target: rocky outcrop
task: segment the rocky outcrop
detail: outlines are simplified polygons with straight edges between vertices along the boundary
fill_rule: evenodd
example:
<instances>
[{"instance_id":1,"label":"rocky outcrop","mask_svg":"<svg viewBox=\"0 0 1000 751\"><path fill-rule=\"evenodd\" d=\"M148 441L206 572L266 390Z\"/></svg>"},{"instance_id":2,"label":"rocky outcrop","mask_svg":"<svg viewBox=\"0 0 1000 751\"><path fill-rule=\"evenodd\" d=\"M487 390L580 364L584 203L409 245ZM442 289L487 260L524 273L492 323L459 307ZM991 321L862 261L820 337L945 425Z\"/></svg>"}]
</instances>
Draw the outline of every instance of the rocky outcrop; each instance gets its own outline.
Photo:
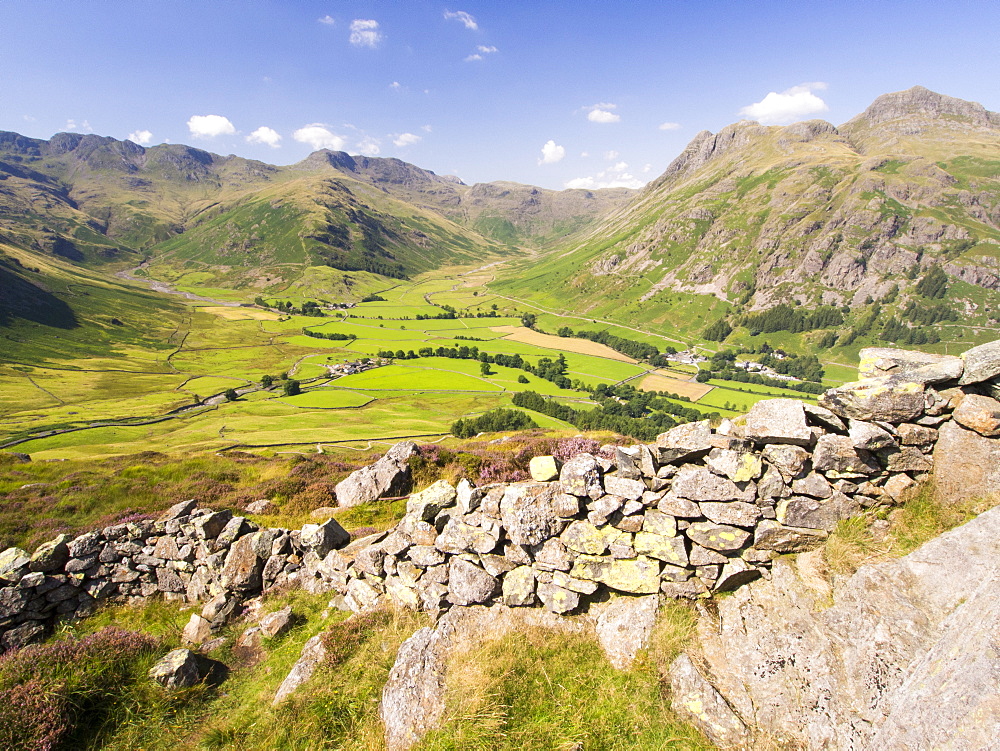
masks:
<instances>
[{"instance_id":1,"label":"rocky outcrop","mask_svg":"<svg viewBox=\"0 0 1000 751\"><path fill-rule=\"evenodd\" d=\"M1000 725L996 696L1000 696L1000 664L996 652L996 634L1000 624L1000 508L995 508L900 559L864 566L848 580L836 583L830 607L828 590L818 587L802 562L783 560L774 565L771 581L757 582L718 602L717 617L704 611L695 647L676 661L671 670L674 708L723 747L748 748L769 744L783 747L881 749L942 748L984 749L993 747Z\"/></svg>"}]
</instances>

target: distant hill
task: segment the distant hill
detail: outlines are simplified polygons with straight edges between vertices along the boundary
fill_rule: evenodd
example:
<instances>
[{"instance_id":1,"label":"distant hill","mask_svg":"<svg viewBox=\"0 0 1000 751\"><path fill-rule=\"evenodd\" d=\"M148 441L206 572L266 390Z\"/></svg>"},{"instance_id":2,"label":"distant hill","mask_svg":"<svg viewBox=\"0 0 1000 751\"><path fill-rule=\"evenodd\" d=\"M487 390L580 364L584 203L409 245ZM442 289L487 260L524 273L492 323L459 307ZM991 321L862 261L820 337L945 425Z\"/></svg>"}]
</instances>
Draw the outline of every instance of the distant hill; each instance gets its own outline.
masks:
<instances>
[{"instance_id":1,"label":"distant hill","mask_svg":"<svg viewBox=\"0 0 1000 751\"><path fill-rule=\"evenodd\" d=\"M743 120L716 133L700 132L657 180L571 246L541 262L514 269L501 287L513 294L551 300L596 315L614 311L651 321L670 321L670 310L699 296L713 316L729 311L731 324L738 325L740 316L781 304L856 308L878 301L899 306L922 297L915 288L928 273L942 274L953 310L989 321L1000 305L1000 116L975 104L917 87L877 98L867 110L838 128L820 119L777 128Z\"/></svg>"}]
</instances>

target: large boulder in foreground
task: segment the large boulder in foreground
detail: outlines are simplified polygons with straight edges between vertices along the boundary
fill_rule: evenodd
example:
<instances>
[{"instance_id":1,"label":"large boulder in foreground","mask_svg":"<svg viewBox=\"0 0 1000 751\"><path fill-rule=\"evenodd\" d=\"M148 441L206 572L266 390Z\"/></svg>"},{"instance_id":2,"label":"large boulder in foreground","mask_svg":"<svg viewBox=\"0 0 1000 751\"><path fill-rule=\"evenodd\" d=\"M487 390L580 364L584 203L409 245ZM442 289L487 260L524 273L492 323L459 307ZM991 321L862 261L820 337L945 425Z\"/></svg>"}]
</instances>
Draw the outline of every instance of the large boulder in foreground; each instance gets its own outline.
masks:
<instances>
[{"instance_id":1,"label":"large boulder in foreground","mask_svg":"<svg viewBox=\"0 0 1000 751\"><path fill-rule=\"evenodd\" d=\"M387 453L373 464L357 470L335 486L336 501L340 507L350 507L373 501L379 498L400 496L409 491L411 484L411 475L408 460L418 452L417 445L411 441L404 441L391 447Z\"/></svg>"},{"instance_id":2,"label":"large boulder in foreground","mask_svg":"<svg viewBox=\"0 0 1000 751\"><path fill-rule=\"evenodd\" d=\"M724 747L896 749L936 748L993 749L1000 730L1000 658L995 647L1000 617L1000 508L996 508L929 542L903 558L867 565L836 586L832 607L830 584L805 557L776 560L770 581L755 582L718 601L718 616L700 620L694 660L683 654L671 668L675 710Z\"/></svg>"},{"instance_id":3,"label":"large boulder in foreground","mask_svg":"<svg viewBox=\"0 0 1000 751\"><path fill-rule=\"evenodd\" d=\"M924 384L902 375L876 378L846 384L840 387L828 390L819 400L819 404L841 417L871 422L882 421L896 424L913 421L923 414L926 404Z\"/></svg>"},{"instance_id":4,"label":"large boulder in foreground","mask_svg":"<svg viewBox=\"0 0 1000 751\"><path fill-rule=\"evenodd\" d=\"M950 420L941 426L933 455L933 477L938 497L946 503L954 503L979 497L992 493L1000 493L1000 439L985 437Z\"/></svg>"}]
</instances>

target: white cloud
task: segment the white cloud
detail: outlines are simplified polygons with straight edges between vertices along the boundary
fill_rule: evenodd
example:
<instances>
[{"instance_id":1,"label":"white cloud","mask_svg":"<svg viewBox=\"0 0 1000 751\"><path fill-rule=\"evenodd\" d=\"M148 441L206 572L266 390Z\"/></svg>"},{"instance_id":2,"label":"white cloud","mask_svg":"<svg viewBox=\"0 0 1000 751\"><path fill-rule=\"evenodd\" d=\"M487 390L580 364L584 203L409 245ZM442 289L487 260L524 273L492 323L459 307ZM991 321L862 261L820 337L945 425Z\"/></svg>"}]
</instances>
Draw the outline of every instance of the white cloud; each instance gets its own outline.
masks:
<instances>
[{"instance_id":1,"label":"white cloud","mask_svg":"<svg viewBox=\"0 0 1000 751\"><path fill-rule=\"evenodd\" d=\"M478 30L479 26L474 17L465 11L444 11L444 18L447 20L459 20L467 29L474 30Z\"/></svg>"},{"instance_id":2,"label":"white cloud","mask_svg":"<svg viewBox=\"0 0 1000 751\"><path fill-rule=\"evenodd\" d=\"M188 120L187 125L192 136L198 138L211 138L223 135L231 135L236 133L235 127L226 117L218 115L194 115Z\"/></svg>"},{"instance_id":3,"label":"white cloud","mask_svg":"<svg viewBox=\"0 0 1000 751\"><path fill-rule=\"evenodd\" d=\"M494 46L478 45L477 48L477 52L471 54L465 58L465 61L479 61L484 59L485 55L493 54L498 52L498 48Z\"/></svg>"},{"instance_id":4,"label":"white cloud","mask_svg":"<svg viewBox=\"0 0 1000 751\"><path fill-rule=\"evenodd\" d=\"M356 46L375 48L383 38L383 36L379 30L379 25L377 21L368 19L354 19L350 26L351 33L349 39L350 43Z\"/></svg>"},{"instance_id":5,"label":"white cloud","mask_svg":"<svg viewBox=\"0 0 1000 751\"><path fill-rule=\"evenodd\" d=\"M29 115L25 114L24 116L23 114L23 119L28 122L35 122L37 118L31 115Z\"/></svg>"},{"instance_id":6,"label":"white cloud","mask_svg":"<svg viewBox=\"0 0 1000 751\"><path fill-rule=\"evenodd\" d=\"M565 147L556 144L554 140L549 140L543 146L541 150L543 156L538 161L539 165L556 163L562 160L565 155Z\"/></svg>"},{"instance_id":7,"label":"white cloud","mask_svg":"<svg viewBox=\"0 0 1000 751\"><path fill-rule=\"evenodd\" d=\"M739 114L750 119L756 120L765 125L786 124L802 119L807 116L826 111L829 109L826 103L812 91L827 89L827 84L822 82L811 82L792 87L781 93L770 92L760 101L739 109Z\"/></svg>"},{"instance_id":8,"label":"white cloud","mask_svg":"<svg viewBox=\"0 0 1000 751\"><path fill-rule=\"evenodd\" d=\"M642 172L645 174L650 172L652 168L652 164L648 163L643 166Z\"/></svg>"},{"instance_id":9,"label":"white cloud","mask_svg":"<svg viewBox=\"0 0 1000 751\"><path fill-rule=\"evenodd\" d=\"M264 144L274 148L279 148L282 137L278 132L267 126L260 126L245 138L248 143L255 143Z\"/></svg>"},{"instance_id":10,"label":"white cloud","mask_svg":"<svg viewBox=\"0 0 1000 751\"><path fill-rule=\"evenodd\" d=\"M343 150L345 142L344 138L331 132L324 124L314 123L303 127L295 131L292 136L294 140L310 145L314 150L327 149L338 151Z\"/></svg>"},{"instance_id":11,"label":"white cloud","mask_svg":"<svg viewBox=\"0 0 1000 751\"><path fill-rule=\"evenodd\" d=\"M610 150L604 153L604 159L610 161L615 159L619 156L619 152L614 150Z\"/></svg>"},{"instance_id":12,"label":"white cloud","mask_svg":"<svg viewBox=\"0 0 1000 751\"><path fill-rule=\"evenodd\" d=\"M473 53L465 58L464 57L464 61L468 62L473 61L480 61L484 59L482 55Z\"/></svg>"},{"instance_id":13,"label":"white cloud","mask_svg":"<svg viewBox=\"0 0 1000 751\"><path fill-rule=\"evenodd\" d=\"M422 140L421 136L408 132L397 135L393 140L393 144L398 147L403 147L414 144Z\"/></svg>"},{"instance_id":14,"label":"white cloud","mask_svg":"<svg viewBox=\"0 0 1000 751\"><path fill-rule=\"evenodd\" d=\"M577 178L567 181L563 186L568 189L587 189L616 188L621 187L637 189L643 187L645 181L639 179L628 172L629 165L623 161L619 161L596 175ZM648 171L649 165L643 171Z\"/></svg>"},{"instance_id":15,"label":"white cloud","mask_svg":"<svg viewBox=\"0 0 1000 751\"><path fill-rule=\"evenodd\" d=\"M422 130L429 133L432 132L432 125L428 124L421 127Z\"/></svg>"},{"instance_id":16,"label":"white cloud","mask_svg":"<svg viewBox=\"0 0 1000 751\"><path fill-rule=\"evenodd\" d=\"M64 129L67 131L81 131L87 133L91 133L93 130L88 120L84 120L80 123L78 123L73 119L69 119L66 124Z\"/></svg>"},{"instance_id":17,"label":"white cloud","mask_svg":"<svg viewBox=\"0 0 1000 751\"><path fill-rule=\"evenodd\" d=\"M609 172L624 173L628 168L629 166L626 162L622 161L618 162L608 169Z\"/></svg>"},{"instance_id":18,"label":"white cloud","mask_svg":"<svg viewBox=\"0 0 1000 751\"><path fill-rule=\"evenodd\" d=\"M598 108L590 111L587 116L589 121L597 123L613 123L618 122L622 119L619 115L608 110Z\"/></svg>"},{"instance_id":19,"label":"white cloud","mask_svg":"<svg viewBox=\"0 0 1000 751\"><path fill-rule=\"evenodd\" d=\"M371 136L364 136L360 142L359 141L356 147L358 153L369 156L375 156L379 154L381 150L379 141Z\"/></svg>"},{"instance_id":20,"label":"white cloud","mask_svg":"<svg viewBox=\"0 0 1000 751\"><path fill-rule=\"evenodd\" d=\"M329 15L326 15L318 19L317 18L318 23L331 26L335 25L336 23L335 19Z\"/></svg>"},{"instance_id":21,"label":"white cloud","mask_svg":"<svg viewBox=\"0 0 1000 751\"><path fill-rule=\"evenodd\" d=\"M681 124L674 122L665 122L658 126L658 130L668 131L677 130L681 128Z\"/></svg>"},{"instance_id":22,"label":"white cloud","mask_svg":"<svg viewBox=\"0 0 1000 751\"><path fill-rule=\"evenodd\" d=\"M398 92L399 91L403 88L401 84L397 81L393 81L389 86L391 89Z\"/></svg>"},{"instance_id":23,"label":"white cloud","mask_svg":"<svg viewBox=\"0 0 1000 751\"><path fill-rule=\"evenodd\" d=\"M128 140L139 145L148 145L152 140L153 134L148 130L141 129L133 132L128 135Z\"/></svg>"}]
</instances>

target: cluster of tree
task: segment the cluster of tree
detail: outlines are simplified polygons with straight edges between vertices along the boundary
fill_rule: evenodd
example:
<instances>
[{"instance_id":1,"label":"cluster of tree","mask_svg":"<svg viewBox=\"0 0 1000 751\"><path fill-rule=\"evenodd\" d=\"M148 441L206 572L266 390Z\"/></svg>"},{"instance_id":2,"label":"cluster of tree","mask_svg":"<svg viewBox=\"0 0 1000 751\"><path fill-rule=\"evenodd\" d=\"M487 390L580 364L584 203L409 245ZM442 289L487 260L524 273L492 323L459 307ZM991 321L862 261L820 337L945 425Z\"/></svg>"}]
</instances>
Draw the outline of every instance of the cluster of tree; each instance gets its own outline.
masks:
<instances>
[{"instance_id":1,"label":"cluster of tree","mask_svg":"<svg viewBox=\"0 0 1000 751\"><path fill-rule=\"evenodd\" d=\"M702 333L702 338L710 341L723 342L732 332L732 326L727 322L725 318L721 318L708 326Z\"/></svg>"},{"instance_id":2,"label":"cluster of tree","mask_svg":"<svg viewBox=\"0 0 1000 751\"><path fill-rule=\"evenodd\" d=\"M638 360L652 361L660 356L660 351L656 346L643 342L628 339L611 334L606 331L589 331L583 330L575 332L568 327L561 327L556 333L561 337L573 337L586 339L607 346L616 351Z\"/></svg>"},{"instance_id":3,"label":"cluster of tree","mask_svg":"<svg viewBox=\"0 0 1000 751\"><path fill-rule=\"evenodd\" d=\"M783 303L763 311L742 316L740 324L748 328L751 336L782 331L797 333L838 326L844 322L843 311L831 306L820 306L811 311L792 307Z\"/></svg>"},{"instance_id":4,"label":"cluster of tree","mask_svg":"<svg viewBox=\"0 0 1000 751\"><path fill-rule=\"evenodd\" d=\"M664 391L657 392L640 390L628 384L611 385L599 384L591 394L608 414L621 414L637 418L660 412L668 414L675 418L677 423L697 421L705 417L702 413L693 408L673 403L669 399L689 400Z\"/></svg>"},{"instance_id":5,"label":"cluster of tree","mask_svg":"<svg viewBox=\"0 0 1000 751\"><path fill-rule=\"evenodd\" d=\"M772 378L756 373L750 373L734 365L737 353L731 350L722 350L713 354L709 360L705 369L700 370L696 378L701 383L712 379L727 380L786 388L809 393L822 393L811 386ZM800 380L813 382L817 386L822 380L825 371L816 355L802 355L788 354L781 350L773 350L769 345L762 345L759 362L778 373L791 376Z\"/></svg>"},{"instance_id":6,"label":"cluster of tree","mask_svg":"<svg viewBox=\"0 0 1000 751\"><path fill-rule=\"evenodd\" d=\"M465 336L459 335L452 337L456 340L469 341L485 341L487 340L477 337Z\"/></svg>"},{"instance_id":7,"label":"cluster of tree","mask_svg":"<svg viewBox=\"0 0 1000 751\"><path fill-rule=\"evenodd\" d=\"M542 358L534 366L519 355L498 354L492 355L481 351L475 346L463 346L459 347L422 347L416 353L412 350L405 352L401 350L394 351L386 350L378 352L378 357L401 359L414 359L424 357L441 357L455 359L477 360L486 365L493 364L522 370L554 383L561 388L570 389L574 387L574 383L566 376L567 366L565 356L561 354L556 359Z\"/></svg>"},{"instance_id":8,"label":"cluster of tree","mask_svg":"<svg viewBox=\"0 0 1000 751\"><path fill-rule=\"evenodd\" d=\"M781 388L804 393L820 394L826 390L822 384L808 381L787 381L762 375L758 373L752 373L739 368L728 368L718 371L699 371L697 381L704 382L713 379L723 380L747 384Z\"/></svg>"},{"instance_id":9,"label":"cluster of tree","mask_svg":"<svg viewBox=\"0 0 1000 751\"><path fill-rule=\"evenodd\" d=\"M284 301L278 300L272 305L268 304L266 300L260 296L254 298L254 304L267 308L275 308L290 314L321 317L325 315L319 302L310 300L304 301L301 307L296 308L291 301Z\"/></svg>"},{"instance_id":10,"label":"cluster of tree","mask_svg":"<svg viewBox=\"0 0 1000 751\"><path fill-rule=\"evenodd\" d=\"M361 303L378 302L382 302L387 300L383 297L374 293L366 296L361 299Z\"/></svg>"},{"instance_id":11,"label":"cluster of tree","mask_svg":"<svg viewBox=\"0 0 1000 751\"><path fill-rule=\"evenodd\" d=\"M816 355L799 355L785 353L784 359L779 359L775 356L770 354L763 354L760 359L761 364L771 368L777 373L791 376L806 381L820 383L824 376L823 366Z\"/></svg>"},{"instance_id":12,"label":"cluster of tree","mask_svg":"<svg viewBox=\"0 0 1000 751\"><path fill-rule=\"evenodd\" d=\"M346 334L334 332L323 332L313 331L309 329L303 329L303 334L310 337L336 341L352 341L358 337L354 334Z\"/></svg>"},{"instance_id":13,"label":"cluster of tree","mask_svg":"<svg viewBox=\"0 0 1000 751\"><path fill-rule=\"evenodd\" d=\"M532 391L516 393L513 398L514 405L535 411L564 421L581 430L609 430L645 441L652 441L661 433L678 423L665 413L657 413L654 418L635 418L627 416L608 414L601 406L588 410L578 410L547 399Z\"/></svg>"},{"instance_id":14,"label":"cluster of tree","mask_svg":"<svg viewBox=\"0 0 1000 751\"><path fill-rule=\"evenodd\" d=\"M446 305L441 305L442 312L437 314L416 314L416 320L450 319L455 319L459 317L458 312L452 306Z\"/></svg>"},{"instance_id":15,"label":"cluster of tree","mask_svg":"<svg viewBox=\"0 0 1000 751\"><path fill-rule=\"evenodd\" d=\"M494 432L531 429L539 427L526 413L517 410L498 408L484 414L477 418L460 419L451 425L450 433L459 438L471 438L483 432Z\"/></svg>"},{"instance_id":16,"label":"cluster of tree","mask_svg":"<svg viewBox=\"0 0 1000 751\"><path fill-rule=\"evenodd\" d=\"M903 312L905 319L914 323L922 325L932 325L944 321L959 321L959 314L945 302L935 303L911 301Z\"/></svg>"},{"instance_id":17,"label":"cluster of tree","mask_svg":"<svg viewBox=\"0 0 1000 751\"><path fill-rule=\"evenodd\" d=\"M935 265L918 281L914 288L917 293L924 297L935 299L943 299L947 291L948 281L948 277L944 270L938 265Z\"/></svg>"},{"instance_id":18,"label":"cluster of tree","mask_svg":"<svg viewBox=\"0 0 1000 751\"><path fill-rule=\"evenodd\" d=\"M941 337L934 331L928 332L920 328L911 328L894 316L888 319L879 334L878 338L884 341L905 345L920 345L939 342Z\"/></svg>"}]
</instances>

